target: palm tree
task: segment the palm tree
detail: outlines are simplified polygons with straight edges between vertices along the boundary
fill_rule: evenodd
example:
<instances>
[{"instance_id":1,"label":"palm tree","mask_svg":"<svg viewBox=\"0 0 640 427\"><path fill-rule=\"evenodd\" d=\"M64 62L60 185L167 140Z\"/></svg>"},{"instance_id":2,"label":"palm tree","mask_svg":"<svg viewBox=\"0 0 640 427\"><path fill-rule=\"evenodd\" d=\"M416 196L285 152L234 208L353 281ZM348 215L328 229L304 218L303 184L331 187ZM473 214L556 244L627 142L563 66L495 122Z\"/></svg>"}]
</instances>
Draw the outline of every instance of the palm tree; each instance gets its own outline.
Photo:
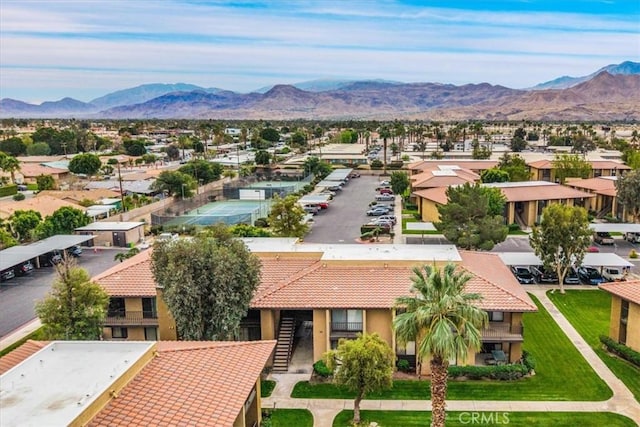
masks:
<instances>
[{"instance_id":1,"label":"palm tree","mask_svg":"<svg viewBox=\"0 0 640 427\"><path fill-rule=\"evenodd\" d=\"M463 271L456 271L455 264L447 264L443 270L427 265L413 268L411 295L397 298L395 305L406 310L394 319L394 327L400 344L418 340L418 361L430 356L431 377L432 427L444 427L446 416L445 402L447 387L448 364L450 359L466 360L469 351L476 352L481 346L481 331L488 323L487 313L475 305L482 296L463 292L465 285L472 277Z\"/></svg>"},{"instance_id":2,"label":"palm tree","mask_svg":"<svg viewBox=\"0 0 640 427\"><path fill-rule=\"evenodd\" d=\"M10 173L12 183L14 184L16 183L15 174L16 171L20 170L20 164L19 160L12 156L1 153L0 158L0 169Z\"/></svg>"}]
</instances>

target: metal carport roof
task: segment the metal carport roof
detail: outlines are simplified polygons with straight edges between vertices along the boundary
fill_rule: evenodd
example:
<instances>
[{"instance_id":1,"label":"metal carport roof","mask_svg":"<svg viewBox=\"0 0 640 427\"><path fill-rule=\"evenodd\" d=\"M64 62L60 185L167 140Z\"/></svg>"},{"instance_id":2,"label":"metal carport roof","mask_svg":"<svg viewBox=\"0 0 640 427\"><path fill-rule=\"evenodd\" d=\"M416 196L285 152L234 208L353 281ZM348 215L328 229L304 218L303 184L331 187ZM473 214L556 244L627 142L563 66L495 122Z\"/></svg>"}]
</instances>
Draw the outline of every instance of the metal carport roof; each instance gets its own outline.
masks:
<instances>
[{"instance_id":1,"label":"metal carport roof","mask_svg":"<svg viewBox=\"0 0 640 427\"><path fill-rule=\"evenodd\" d=\"M630 223L593 223L588 226L596 232L617 232L626 233L631 232L640 233L640 224Z\"/></svg>"},{"instance_id":2,"label":"metal carport roof","mask_svg":"<svg viewBox=\"0 0 640 427\"><path fill-rule=\"evenodd\" d=\"M14 246L0 251L0 270L4 270L10 268L37 257L56 250L64 250L70 247L93 239L96 236L90 235L57 235L26 245Z\"/></svg>"},{"instance_id":3,"label":"metal carport roof","mask_svg":"<svg viewBox=\"0 0 640 427\"><path fill-rule=\"evenodd\" d=\"M582 263L584 265L598 267L602 266L621 267L633 267L633 264L619 256L613 253L586 253ZM509 266L518 266L541 265L542 262L538 256L532 252L504 252L498 254L504 263Z\"/></svg>"}]
</instances>

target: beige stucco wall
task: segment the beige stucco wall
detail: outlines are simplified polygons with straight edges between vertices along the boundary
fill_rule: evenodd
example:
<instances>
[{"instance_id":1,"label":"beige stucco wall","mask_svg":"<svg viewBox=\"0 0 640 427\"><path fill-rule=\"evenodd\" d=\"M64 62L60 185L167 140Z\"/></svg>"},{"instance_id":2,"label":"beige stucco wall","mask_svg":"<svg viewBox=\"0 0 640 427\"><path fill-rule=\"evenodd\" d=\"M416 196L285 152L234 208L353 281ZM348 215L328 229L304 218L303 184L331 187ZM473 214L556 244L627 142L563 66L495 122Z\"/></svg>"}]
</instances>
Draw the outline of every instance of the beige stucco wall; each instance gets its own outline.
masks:
<instances>
[{"instance_id":1,"label":"beige stucco wall","mask_svg":"<svg viewBox=\"0 0 640 427\"><path fill-rule=\"evenodd\" d=\"M437 209L437 204L433 201L426 199L422 198L418 198L419 202L419 208L422 220L426 222L438 222L440 218L439 213Z\"/></svg>"},{"instance_id":2,"label":"beige stucco wall","mask_svg":"<svg viewBox=\"0 0 640 427\"><path fill-rule=\"evenodd\" d=\"M313 360L314 362L321 359L323 354L329 349L329 331L327 325L329 318L327 314L327 310L321 309L313 310Z\"/></svg>"},{"instance_id":3,"label":"beige stucco wall","mask_svg":"<svg viewBox=\"0 0 640 427\"><path fill-rule=\"evenodd\" d=\"M275 339L275 319L274 310L264 309L260 311L261 333L261 340L271 340Z\"/></svg>"},{"instance_id":4,"label":"beige stucco wall","mask_svg":"<svg viewBox=\"0 0 640 427\"><path fill-rule=\"evenodd\" d=\"M175 322L163 298L163 290L160 288L156 288L157 296L156 300L158 320L158 340L177 340L177 331Z\"/></svg>"},{"instance_id":5,"label":"beige stucco wall","mask_svg":"<svg viewBox=\"0 0 640 427\"><path fill-rule=\"evenodd\" d=\"M366 332L371 334L376 333L392 347L392 338L393 334L392 327L392 313L390 309L368 309L366 312Z\"/></svg>"},{"instance_id":6,"label":"beige stucco wall","mask_svg":"<svg viewBox=\"0 0 640 427\"><path fill-rule=\"evenodd\" d=\"M629 308L629 315L627 325L627 334L626 345L636 351L640 352L640 305L632 303L630 303Z\"/></svg>"}]
</instances>

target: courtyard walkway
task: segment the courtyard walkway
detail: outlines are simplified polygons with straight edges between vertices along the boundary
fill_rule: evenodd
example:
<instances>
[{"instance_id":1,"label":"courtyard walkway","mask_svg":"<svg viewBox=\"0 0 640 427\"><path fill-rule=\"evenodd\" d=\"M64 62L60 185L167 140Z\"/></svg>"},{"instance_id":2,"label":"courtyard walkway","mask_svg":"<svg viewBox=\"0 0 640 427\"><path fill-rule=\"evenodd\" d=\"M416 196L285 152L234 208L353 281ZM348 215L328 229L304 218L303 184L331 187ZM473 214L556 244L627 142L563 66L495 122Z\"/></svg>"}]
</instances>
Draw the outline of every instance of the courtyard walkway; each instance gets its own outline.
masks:
<instances>
[{"instance_id":1,"label":"courtyard walkway","mask_svg":"<svg viewBox=\"0 0 640 427\"><path fill-rule=\"evenodd\" d=\"M525 411L544 412L614 412L628 417L637 422L640 420L640 405L634 398L630 391L610 370L553 304L546 295L547 286L531 286L526 289L535 295L594 370L612 390L613 395L609 400L597 402L586 402L582 401L568 402L544 401L493 401L487 400L447 401L447 410L456 411L521 412ZM278 383L271 397L262 399L262 408L288 408L307 409L313 414L315 427L331 427L335 417L340 411L353 408L353 400L337 399L298 399L289 397L296 382L309 380L310 373L303 374L273 374L272 379ZM405 410L410 411L431 410L431 400L362 400L361 409L372 410Z\"/></svg>"}]
</instances>

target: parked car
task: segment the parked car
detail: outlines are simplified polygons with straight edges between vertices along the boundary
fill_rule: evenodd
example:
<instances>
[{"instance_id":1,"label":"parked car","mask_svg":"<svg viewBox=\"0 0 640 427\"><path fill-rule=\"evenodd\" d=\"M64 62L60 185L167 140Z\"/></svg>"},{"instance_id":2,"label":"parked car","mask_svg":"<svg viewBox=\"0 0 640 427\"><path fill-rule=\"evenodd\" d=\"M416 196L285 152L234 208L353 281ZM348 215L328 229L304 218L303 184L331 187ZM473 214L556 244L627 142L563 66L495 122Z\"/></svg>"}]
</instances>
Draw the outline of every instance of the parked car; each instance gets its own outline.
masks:
<instances>
[{"instance_id":1,"label":"parked car","mask_svg":"<svg viewBox=\"0 0 640 427\"><path fill-rule=\"evenodd\" d=\"M605 267L602 272L602 276L607 282L625 281L626 279L622 269L615 267Z\"/></svg>"},{"instance_id":2,"label":"parked car","mask_svg":"<svg viewBox=\"0 0 640 427\"><path fill-rule=\"evenodd\" d=\"M640 243L640 233L632 232L627 232L629 233L625 233L624 238L627 241L631 243Z\"/></svg>"},{"instance_id":3,"label":"parked car","mask_svg":"<svg viewBox=\"0 0 640 427\"><path fill-rule=\"evenodd\" d=\"M317 215L320 210L321 209L317 206L313 205L305 205L304 207L303 205L303 209L306 213L310 213L314 215Z\"/></svg>"},{"instance_id":4,"label":"parked car","mask_svg":"<svg viewBox=\"0 0 640 427\"><path fill-rule=\"evenodd\" d=\"M349 178L359 178L361 176L360 173L356 172L352 172L349 174Z\"/></svg>"},{"instance_id":5,"label":"parked car","mask_svg":"<svg viewBox=\"0 0 640 427\"><path fill-rule=\"evenodd\" d=\"M393 225L395 225L397 221L395 216L393 215L384 215L379 218L381 220L387 220L391 221Z\"/></svg>"},{"instance_id":6,"label":"parked car","mask_svg":"<svg viewBox=\"0 0 640 427\"><path fill-rule=\"evenodd\" d=\"M395 196L390 194L380 194L375 196L375 200L378 201L391 201L395 200Z\"/></svg>"},{"instance_id":7,"label":"parked car","mask_svg":"<svg viewBox=\"0 0 640 427\"><path fill-rule=\"evenodd\" d=\"M596 232L593 238L594 242L595 242L602 245L613 245L615 242L612 236L607 232Z\"/></svg>"},{"instance_id":8,"label":"parked car","mask_svg":"<svg viewBox=\"0 0 640 427\"><path fill-rule=\"evenodd\" d=\"M379 191L380 194L389 194L393 195L394 194L392 190L393 189L387 188L381 188Z\"/></svg>"},{"instance_id":9,"label":"parked car","mask_svg":"<svg viewBox=\"0 0 640 427\"><path fill-rule=\"evenodd\" d=\"M517 267L510 267L514 275L521 284L535 284L535 279L530 270L526 267Z\"/></svg>"},{"instance_id":10,"label":"parked car","mask_svg":"<svg viewBox=\"0 0 640 427\"><path fill-rule=\"evenodd\" d=\"M570 268L565 276L564 280L564 284L573 285L577 285L581 284L580 278L579 277L575 269L576 268Z\"/></svg>"},{"instance_id":11,"label":"parked car","mask_svg":"<svg viewBox=\"0 0 640 427\"><path fill-rule=\"evenodd\" d=\"M583 266L577 268L577 273L581 281L586 284L593 285L597 285L604 282L605 280L596 268Z\"/></svg>"},{"instance_id":12,"label":"parked car","mask_svg":"<svg viewBox=\"0 0 640 427\"><path fill-rule=\"evenodd\" d=\"M68 253L74 257L80 257L83 251L82 247L78 245L75 245L66 250Z\"/></svg>"},{"instance_id":13,"label":"parked car","mask_svg":"<svg viewBox=\"0 0 640 427\"><path fill-rule=\"evenodd\" d=\"M59 253L56 252L56 253L51 254L51 255L48 260L48 265L56 265L62 263L64 260L63 256Z\"/></svg>"},{"instance_id":14,"label":"parked car","mask_svg":"<svg viewBox=\"0 0 640 427\"><path fill-rule=\"evenodd\" d=\"M30 274L33 272L34 268L30 261L28 261L14 268L14 275L22 276Z\"/></svg>"},{"instance_id":15,"label":"parked car","mask_svg":"<svg viewBox=\"0 0 640 427\"><path fill-rule=\"evenodd\" d=\"M13 269L8 269L1 272L0 273L0 282L3 282L11 279L15 277L15 273Z\"/></svg>"},{"instance_id":16,"label":"parked car","mask_svg":"<svg viewBox=\"0 0 640 427\"><path fill-rule=\"evenodd\" d=\"M550 269L548 269L543 266L531 266L530 269L531 274L533 275L538 283L558 283L558 276L556 272Z\"/></svg>"},{"instance_id":17,"label":"parked car","mask_svg":"<svg viewBox=\"0 0 640 427\"><path fill-rule=\"evenodd\" d=\"M179 235L176 233L160 233L156 239L156 240L161 241L169 241L174 240L179 238Z\"/></svg>"},{"instance_id":18,"label":"parked car","mask_svg":"<svg viewBox=\"0 0 640 427\"><path fill-rule=\"evenodd\" d=\"M380 182L380 186L388 186L390 185L390 181L386 180Z\"/></svg>"},{"instance_id":19,"label":"parked car","mask_svg":"<svg viewBox=\"0 0 640 427\"><path fill-rule=\"evenodd\" d=\"M600 249L596 246L595 246L592 245L587 248L586 252L591 253L599 253L600 251Z\"/></svg>"},{"instance_id":20,"label":"parked car","mask_svg":"<svg viewBox=\"0 0 640 427\"><path fill-rule=\"evenodd\" d=\"M376 206L366 212L367 216L380 216L388 214L389 210L387 208L380 206Z\"/></svg>"},{"instance_id":21,"label":"parked car","mask_svg":"<svg viewBox=\"0 0 640 427\"><path fill-rule=\"evenodd\" d=\"M386 228L390 228L394 226L393 222L392 220L383 218L383 216L381 216L369 222L369 224L374 225L383 226Z\"/></svg>"},{"instance_id":22,"label":"parked car","mask_svg":"<svg viewBox=\"0 0 640 427\"><path fill-rule=\"evenodd\" d=\"M340 185L329 186L328 189L331 191L342 191L342 186Z\"/></svg>"}]
</instances>

